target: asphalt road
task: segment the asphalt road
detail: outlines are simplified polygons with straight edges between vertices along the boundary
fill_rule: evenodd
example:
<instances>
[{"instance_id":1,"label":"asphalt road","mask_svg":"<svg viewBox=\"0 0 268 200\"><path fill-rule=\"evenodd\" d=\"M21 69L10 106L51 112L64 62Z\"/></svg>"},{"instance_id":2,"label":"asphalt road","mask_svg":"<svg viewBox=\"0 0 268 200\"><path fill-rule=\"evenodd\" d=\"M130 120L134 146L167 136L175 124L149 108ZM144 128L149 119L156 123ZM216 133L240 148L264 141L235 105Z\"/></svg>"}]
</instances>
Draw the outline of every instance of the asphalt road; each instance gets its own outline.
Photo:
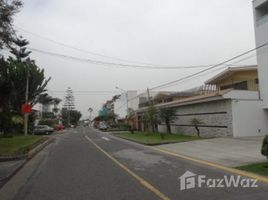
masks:
<instances>
[{"instance_id":1,"label":"asphalt road","mask_svg":"<svg viewBox=\"0 0 268 200\"><path fill-rule=\"evenodd\" d=\"M64 134L55 136L56 140L26 164L23 169L16 174L0 191L0 200L83 200L120 200L183 199L228 199L259 200L268 198L268 185L257 182L258 188L253 188L233 187L209 188L204 184L198 187L197 177L194 182L196 187L191 189L181 190L181 185L179 177L188 171L198 175L204 175L208 178L215 178L220 179L224 176L228 176L233 175L223 171L189 161L164 154L147 147L113 137L107 133L103 133L89 128L79 128L71 130Z\"/></svg>"}]
</instances>

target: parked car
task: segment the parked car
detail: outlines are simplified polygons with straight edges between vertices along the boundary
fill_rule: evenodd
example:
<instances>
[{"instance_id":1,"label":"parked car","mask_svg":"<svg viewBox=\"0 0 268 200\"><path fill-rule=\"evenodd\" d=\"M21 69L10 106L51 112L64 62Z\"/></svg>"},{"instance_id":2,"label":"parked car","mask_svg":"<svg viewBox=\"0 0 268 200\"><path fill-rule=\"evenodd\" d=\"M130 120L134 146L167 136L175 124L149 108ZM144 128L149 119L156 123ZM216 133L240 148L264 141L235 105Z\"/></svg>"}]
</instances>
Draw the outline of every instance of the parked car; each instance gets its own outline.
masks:
<instances>
[{"instance_id":1,"label":"parked car","mask_svg":"<svg viewBox=\"0 0 268 200\"><path fill-rule=\"evenodd\" d=\"M44 134L48 135L49 134L53 133L54 129L53 128L48 126L49 125L38 125L34 127L34 131L33 132L35 135Z\"/></svg>"},{"instance_id":2,"label":"parked car","mask_svg":"<svg viewBox=\"0 0 268 200\"><path fill-rule=\"evenodd\" d=\"M54 129L57 131L61 131L65 129L64 125L57 125Z\"/></svg>"},{"instance_id":3,"label":"parked car","mask_svg":"<svg viewBox=\"0 0 268 200\"><path fill-rule=\"evenodd\" d=\"M109 127L105 124L107 123L100 123L99 126L99 130L107 130L108 128Z\"/></svg>"}]
</instances>

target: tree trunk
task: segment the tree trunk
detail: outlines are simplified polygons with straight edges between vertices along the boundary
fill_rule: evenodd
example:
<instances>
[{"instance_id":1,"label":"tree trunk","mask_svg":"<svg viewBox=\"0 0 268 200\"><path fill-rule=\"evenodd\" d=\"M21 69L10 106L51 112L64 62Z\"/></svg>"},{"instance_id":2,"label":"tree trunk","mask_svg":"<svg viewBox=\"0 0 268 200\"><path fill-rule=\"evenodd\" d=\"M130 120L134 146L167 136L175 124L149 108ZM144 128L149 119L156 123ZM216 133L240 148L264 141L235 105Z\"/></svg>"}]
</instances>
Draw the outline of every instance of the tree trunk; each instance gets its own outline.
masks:
<instances>
[{"instance_id":1,"label":"tree trunk","mask_svg":"<svg viewBox=\"0 0 268 200\"><path fill-rule=\"evenodd\" d=\"M151 124L152 131L154 134L155 130L154 124Z\"/></svg>"},{"instance_id":2,"label":"tree trunk","mask_svg":"<svg viewBox=\"0 0 268 200\"><path fill-rule=\"evenodd\" d=\"M195 126L195 128L197 132L197 136L200 137L200 131L198 127L199 126Z\"/></svg>"},{"instance_id":3,"label":"tree trunk","mask_svg":"<svg viewBox=\"0 0 268 200\"><path fill-rule=\"evenodd\" d=\"M171 133L171 129L169 121L166 121L166 123L167 133L170 134Z\"/></svg>"}]
</instances>

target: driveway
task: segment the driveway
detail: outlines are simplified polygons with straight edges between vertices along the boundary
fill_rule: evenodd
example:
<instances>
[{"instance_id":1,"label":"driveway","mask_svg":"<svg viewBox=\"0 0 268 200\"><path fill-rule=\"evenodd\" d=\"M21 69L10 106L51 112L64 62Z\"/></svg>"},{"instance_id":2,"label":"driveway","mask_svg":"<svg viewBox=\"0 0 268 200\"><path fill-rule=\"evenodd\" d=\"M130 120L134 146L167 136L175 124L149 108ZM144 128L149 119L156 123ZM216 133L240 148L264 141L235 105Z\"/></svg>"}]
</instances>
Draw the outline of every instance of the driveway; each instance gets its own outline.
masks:
<instances>
[{"instance_id":1,"label":"driveway","mask_svg":"<svg viewBox=\"0 0 268 200\"><path fill-rule=\"evenodd\" d=\"M260 153L262 142L264 136L259 137L230 138L220 138L208 139L179 143L163 145L158 146L159 148L170 151L180 154L201 159L204 160L223 165L229 167L234 167L248 164L258 162L264 162L268 160Z\"/></svg>"}]
</instances>

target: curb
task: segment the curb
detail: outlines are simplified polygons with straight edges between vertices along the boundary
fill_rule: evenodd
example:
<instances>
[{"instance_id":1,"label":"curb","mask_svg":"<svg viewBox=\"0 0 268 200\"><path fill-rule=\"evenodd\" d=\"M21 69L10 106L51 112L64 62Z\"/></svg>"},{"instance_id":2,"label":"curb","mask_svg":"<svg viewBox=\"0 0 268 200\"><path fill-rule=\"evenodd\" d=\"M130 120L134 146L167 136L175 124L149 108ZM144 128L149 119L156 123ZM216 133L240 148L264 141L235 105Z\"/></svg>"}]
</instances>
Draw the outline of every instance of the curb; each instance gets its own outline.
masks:
<instances>
[{"instance_id":1,"label":"curb","mask_svg":"<svg viewBox=\"0 0 268 200\"><path fill-rule=\"evenodd\" d=\"M9 157L10 160L4 160L7 161L18 160L25 159L25 161L13 171L8 175L0 180L0 188L11 178L21 169L24 165L38 153L49 144L55 140L55 138L49 138L42 143L38 145L33 149L26 154L24 154L20 156ZM19 158L21 159L18 159Z\"/></svg>"},{"instance_id":2,"label":"curb","mask_svg":"<svg viewBox=\"0 0 268 200\"><path fill-rule=\"evenodd\" d=\"M46 146L50 143L54 141L56 139L54 138L50 138L46 140L42 143L37 146L26 154L26 156L28 160L32 158Z\"/></svg>"},{"instance_id":3,"label":"curb","mask_svg":"<svg viewBox=\"0 0 268 200\"><path fill-rule=\"evenodd\" d=\"M115 137L116 137L126 140L137 143L142 145L149 146L156 146L168 144L182 143L187 142L194 141L196 140L184 141L172 141L168 142L154 143L144 143L139 141L133 140L135 139L125 138L112 133L109 134L111 134Z\"/></svg>"},{"instance_id":4,"label":"curb","mask_svg":"<svg viewBox=\"0 0 268 200\"><path fill-rule=\"evenodd\" d=\"M11 156L0 156L0 162L4 162L9 161L19 160L31 158L32 154L34 154L34 152L39 150L39 148L41 148L40 150L45 147L48 143L53 142L51 141L55 139L49 138L47 139L38 145L27 153L19 155Z\"/></svg>"},{"instance_id":5,"label":"curb","mask_svg":"<svg viewBox=\"0 0 268 200\"><path fill-rule=\"evenodd\" d=\"M264 183L268 183L268 177L267 177L250 172L245 171L229 167L219 164L204 160L194 157L188 156L171 151L157 147L152 147L150 148L161 153L176 157L182 159L190 161L204 165L217 169L218 169L231 173L240 175L246 177L252 178Z\"/></svg>"}]
</instances>

